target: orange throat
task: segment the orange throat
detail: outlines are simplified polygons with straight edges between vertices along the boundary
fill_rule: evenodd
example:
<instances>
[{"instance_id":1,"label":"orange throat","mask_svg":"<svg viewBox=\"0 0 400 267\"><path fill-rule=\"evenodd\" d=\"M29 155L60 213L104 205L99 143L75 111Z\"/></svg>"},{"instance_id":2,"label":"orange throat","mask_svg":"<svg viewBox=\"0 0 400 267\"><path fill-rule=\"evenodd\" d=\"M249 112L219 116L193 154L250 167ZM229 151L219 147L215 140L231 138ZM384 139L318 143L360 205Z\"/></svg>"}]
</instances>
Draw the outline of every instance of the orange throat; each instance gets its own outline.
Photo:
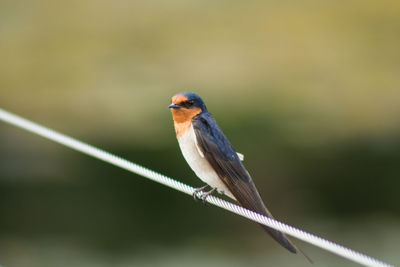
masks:
<instances>
[{"instance_id":1,"label":"orange throat","mask_svg":"<svg viewBox=\"0 0 400 267\"><path fill-rule=\"evenodd\" d=\"M172 116L174 121L174 126L177 137L178 138L180 138L187 130L190 127L193 116L194 117L201 112L201 108L193 108L191 109L182 108L178 109L171 109Z\"/></svg>"}]
</instances>

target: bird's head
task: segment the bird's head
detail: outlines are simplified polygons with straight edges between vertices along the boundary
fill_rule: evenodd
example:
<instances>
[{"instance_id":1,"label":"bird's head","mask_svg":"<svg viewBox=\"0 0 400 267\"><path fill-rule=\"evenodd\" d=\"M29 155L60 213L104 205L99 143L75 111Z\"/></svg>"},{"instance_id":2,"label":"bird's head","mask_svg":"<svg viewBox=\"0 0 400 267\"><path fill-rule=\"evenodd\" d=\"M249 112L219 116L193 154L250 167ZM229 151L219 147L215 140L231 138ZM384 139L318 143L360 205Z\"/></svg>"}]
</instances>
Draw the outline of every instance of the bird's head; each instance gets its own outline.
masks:
<instances>
[{"instance_id":1,"label":"bird's head","mask_svg":"<svg viewBox=\"0 0 400 267\"><path fill-rule=\"evenodd\" d=\"M205 105L201 97L194 93L188 92L184 92L176 94L172 98L172 102L168 107L170 108L173 118L176 123L182 123L186 122L191 121L193 117L202 112L207 110Z\"/></svg>"}]
</instances>

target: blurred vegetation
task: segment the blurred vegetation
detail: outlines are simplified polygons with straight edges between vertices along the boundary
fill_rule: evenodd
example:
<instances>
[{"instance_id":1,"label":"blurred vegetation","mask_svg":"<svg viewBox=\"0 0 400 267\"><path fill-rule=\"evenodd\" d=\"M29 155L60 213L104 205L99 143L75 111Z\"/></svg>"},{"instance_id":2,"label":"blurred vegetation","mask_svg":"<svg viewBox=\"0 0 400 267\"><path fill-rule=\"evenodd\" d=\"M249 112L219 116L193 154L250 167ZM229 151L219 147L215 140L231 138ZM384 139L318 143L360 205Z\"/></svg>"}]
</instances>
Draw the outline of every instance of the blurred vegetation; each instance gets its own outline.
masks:
<instances>
[{"instance_id":1,"label":"blurred vegetation","mask_svg":"<svg viewBox=\"0 0 400 267\"><path fill-rule=\"evenodd\" d=\"M195 186L201 185L182 158L175 137L171 118L167 107L171 96L180 91L194 91L201 95L235 148L245 155L245 164L252 175L268 207L279 219L393 263L400 263L397 251L400 234L400 208L397 191L400 186L400 3L396 1L202 1L25 1L2 0L0 4L0 107L6 109ZM7 266L113 266L117 265L152 266L201 266L285 265L308 266L300 257L291 257L251 223L215 208L204 207L183 195L5 124L0 124L0 264ZM322 266L352 265L346 261L307 245L299 244Z\"/></svg>"}]
</instances>

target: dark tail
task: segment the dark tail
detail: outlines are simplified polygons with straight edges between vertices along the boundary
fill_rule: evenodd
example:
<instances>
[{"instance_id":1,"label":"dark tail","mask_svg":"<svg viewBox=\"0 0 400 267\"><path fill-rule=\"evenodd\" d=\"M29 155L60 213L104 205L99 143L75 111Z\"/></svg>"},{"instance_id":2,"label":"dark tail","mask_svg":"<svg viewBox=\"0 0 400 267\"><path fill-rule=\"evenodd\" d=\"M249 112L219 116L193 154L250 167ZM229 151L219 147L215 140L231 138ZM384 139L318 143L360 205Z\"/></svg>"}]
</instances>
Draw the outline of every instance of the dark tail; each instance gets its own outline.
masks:
<instances>
[{"instance_id":1,"label":"dark tail","mask_svg":"<svg viewBox=\"0 0 400 267\"><path fill-rule=\"evenodd\" d=\"M305 258L311 263L313 263L312 259L300 249L284 234L283 233L266 226L262 224L259 224L269 235L285 248L291 252L293 253L297 253L297 251L304 255ZM262 214L268 217L271 217L266 214Z\"/></svg>"},{"instance_id":2,"label":"dark tail","mask_svg":"<svg viewBox=\"0 0 400 267\"><path fill-rule=\"evenodd\" d=\"M273 229L262 224L259 224L268 234L285 248L291 252L296 254L298 249L283 233ZM267 214L262 214L265 215Z\"/></svg>"},{"instance_id":3,"label":"dark tail","mask_svg":"<svg viewBox=\"0 0 400 267\"><path fill-rule=\"evenodd\" d=\"M232 192L239 203L243 207L256 212L270 218L273 218L272 214L268 210L265 206L253 182L249 182L251 183L246 183L247 187L241 187L242 189L245 188L245 190L238 190L234 193ZM313 263L309 256L306 255L303 251L296 247L296 246L285 234L281 232L266 226L262 224L259 224L267 233L281 245L288 250L293 253L297 253L298 250L305 256L310 263Z\"/></svg>"}]
</instances>

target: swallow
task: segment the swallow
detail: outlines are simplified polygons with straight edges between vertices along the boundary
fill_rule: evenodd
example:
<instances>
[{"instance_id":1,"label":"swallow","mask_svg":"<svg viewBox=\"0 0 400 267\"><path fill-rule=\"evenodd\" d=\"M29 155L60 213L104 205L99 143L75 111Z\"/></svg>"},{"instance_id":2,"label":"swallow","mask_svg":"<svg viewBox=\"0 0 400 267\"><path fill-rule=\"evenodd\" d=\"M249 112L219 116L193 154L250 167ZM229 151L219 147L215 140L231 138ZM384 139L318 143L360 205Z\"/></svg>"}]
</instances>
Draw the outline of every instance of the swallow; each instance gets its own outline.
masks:
<instances>
[{"instance_id":1,"label":"swallow","mask_svg":"<svg viewBox=\"0 0 400 267\"><path fill-rule=\"evenodd\" d=\"M172 114L176 135L182 154L189 165L194 172L206 185L196 190L194 195L208 187L212 187L210 191L203 194L201 197L204 201L207 196L217 190L219 193L224 194L236 201L243 207L271 218L273 217L264 204L256 187L248 172L242 163L243 155L237 153L222 131L199 95L189 92L183 92L177 94L172 97L172 103L168 106ZM293 253L301 252L307 259L311 261L309 257L299 250L287 236L281 232L260 224L261 227L267 232L280 244L289 251Z\"/></svg>"}]
</instances>

